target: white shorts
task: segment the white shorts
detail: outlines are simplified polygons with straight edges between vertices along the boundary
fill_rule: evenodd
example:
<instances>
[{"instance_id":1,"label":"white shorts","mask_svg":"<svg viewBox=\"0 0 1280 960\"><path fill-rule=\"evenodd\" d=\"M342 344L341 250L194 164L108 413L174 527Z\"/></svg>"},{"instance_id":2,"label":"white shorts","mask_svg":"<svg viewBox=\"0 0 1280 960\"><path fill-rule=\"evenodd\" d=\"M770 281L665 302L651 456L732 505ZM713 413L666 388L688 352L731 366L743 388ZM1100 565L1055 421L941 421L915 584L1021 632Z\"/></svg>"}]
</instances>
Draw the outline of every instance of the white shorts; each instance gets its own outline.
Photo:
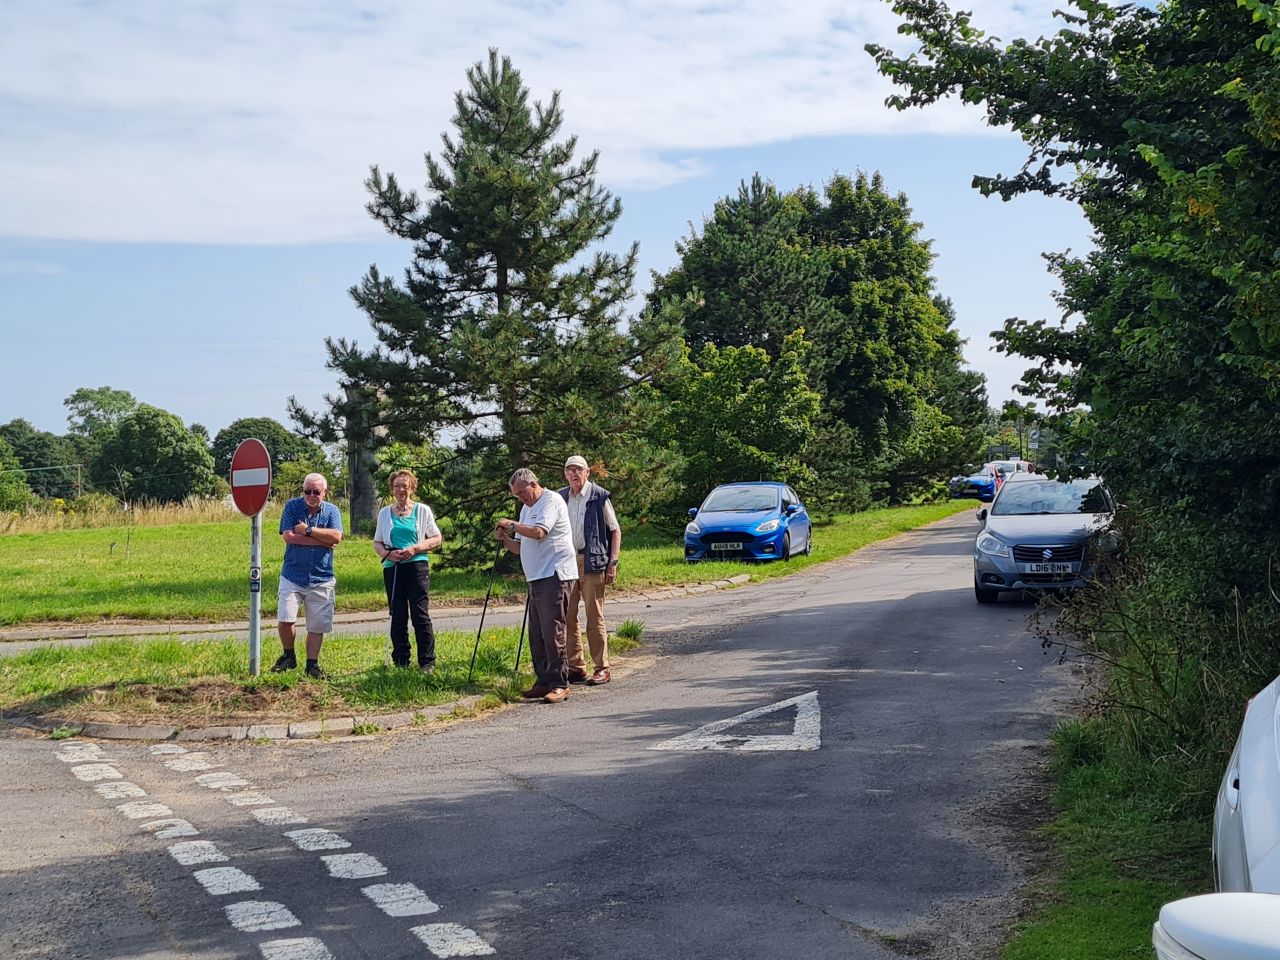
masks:
<instances>
[{"instance_id":1,"label":"white shorts","mask_svg":"<svg viewBox=\"0 0 1280 960\"><path fill-rule=\"evenodd\" d=\"M277 622L292 623L297 622L300 604L305 607L305 620L307 632L326 634L332 632L335 597L335 580L303 587L281 577L279 582Z\"/></svg>"}]
</instances>

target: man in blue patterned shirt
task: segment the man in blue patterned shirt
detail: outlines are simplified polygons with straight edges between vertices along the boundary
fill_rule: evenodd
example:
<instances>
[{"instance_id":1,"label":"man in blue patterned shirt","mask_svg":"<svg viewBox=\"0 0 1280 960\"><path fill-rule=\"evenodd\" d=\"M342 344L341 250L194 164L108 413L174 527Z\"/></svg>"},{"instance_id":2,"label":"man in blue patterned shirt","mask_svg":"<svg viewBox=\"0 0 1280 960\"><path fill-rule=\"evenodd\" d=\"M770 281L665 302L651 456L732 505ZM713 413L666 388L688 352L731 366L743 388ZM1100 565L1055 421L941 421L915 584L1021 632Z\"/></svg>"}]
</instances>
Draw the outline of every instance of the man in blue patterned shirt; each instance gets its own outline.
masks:
<instances>
[{"instance_id":1,"label":"man in blue patterned shirt","mask_svg":"<svg viewBox=\"0 0 1280 960\"><path fill-rule=\"evenodd\" d=\"M303 496L290 499L283 508L279 529L286 546L279 582L277 623L284 652L271 669L275 672L283 672L297 668L295 649L295 628L300 604L305 608L306 636L306 676L323 680L327 676L319 666L318 659L324 635L332 630L335 590L332 549L342 540L343 528L340 512L334 504L325 502L328 481L319 473L311 473L303 481Z\"/></svg>"}]
</instances>

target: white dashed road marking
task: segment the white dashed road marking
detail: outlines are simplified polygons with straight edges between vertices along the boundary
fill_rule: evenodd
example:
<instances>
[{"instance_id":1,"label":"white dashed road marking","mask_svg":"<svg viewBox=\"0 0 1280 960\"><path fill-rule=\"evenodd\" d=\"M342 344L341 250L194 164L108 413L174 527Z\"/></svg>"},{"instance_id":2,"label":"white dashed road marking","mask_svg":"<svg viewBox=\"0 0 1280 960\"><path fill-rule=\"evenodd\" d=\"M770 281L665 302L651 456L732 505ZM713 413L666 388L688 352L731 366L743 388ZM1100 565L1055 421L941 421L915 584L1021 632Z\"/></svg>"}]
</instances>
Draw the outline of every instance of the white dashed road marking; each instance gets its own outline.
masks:
<instances>
[{"instance_id":1,"label":"white dashed road marking","mask_svg":"<svg viewBox=\"0 0 1280 960\"><path fill-rule=\"evenodd\" d=\"M230 923L242 932L261 932L299 926L301 922L282 904L273 902L255 901L239 902L225 906L225 913Z\"/></svg>"},{"instance_id":2,"label":"white dashed road marking","mask_svg":"<svg viewBox=\"0 0 1280 960\"><path fill-rule=\"evenodd\" d=\"M321 858L328 868L331 877L341 879L358 879L386 875L387 870L378 860L367 854L358 853L325 856Z\"/></svg>"},{"instance_id":3,"label":"white dashed road marking","mask_svg":"<svg viewBox=\"0 0 1280 960\"><path fill-rule=\"evenodd\" d=\"M283 939L264 942L259 945L264 960L333 960L332 955L320 939L310 938L297 938L295 939Z\"/></svg>"},{"instance_id":4,"label":"white dashed road marking","mask_svg":"<svg viewBox=\"0 0 1280 960\"><path fill-rule=\"evenodd\" d=\"M491 955L497 952L472 930L457 924L432 924L412 928L411 932L421 940L436 957L443 958Z\"/></svg>"},{"instance_id":5,"label":"white dashed road marking","mask_svg":"<svg viewBox=\"0 0 1280 960\"><path fill-rule=\"evenodd\" d=\"M191 772L208 770L223 764L210 761L207 754L201 753L190 753L183 756L176 756L162 762L165 767L178 772Z\"/></svg>"},{"instance_id":6,"label":"white dashed road marking","mask_svg":"<svg viewBox=\"0 0 1280 960\"><path fill-rule=\"evenodd\" d=\"M171 845L168 850L171 856L180 864L189 866L203 863L226 862L229 858L219 850L215 844L209 841L187 841Z\"/></svg>"},{"instance_id":7,"label":"white dashed road marking","mask_svg":"<svg viewBox=\"0 0 1280 960\"><path fill-rule=\"evenodd\" d=\"M197 785L220 792L231 805L247 808L259 823L269 826L306 824L309 818L287 808L276 806L274 800L234 773L219 770L194 777ZM147 796L145 789L124 779L119 770L105 761L101 748L94 744L68 744L55 754L63 763L74 764L71 773L82 782L94 784L95 793L109 801ZM488 956L496 950L471 929L451 922L412 927L410 932L437 958ZM362 893L388 917L415 917L438 913L441 908L413 883L380 883L362 887ZM300 920L283 904L270 901L243 901L223 907L228 921L240 932L255 933L301 926ZM135 799L115 806L124 817L142 822L137 826L162 840L196 836L201 832L187 820L172 816L173 811L163 803ZM192 876L212 897L261 891L262 887L253 876L236 867L224 866L194 870ZM335 960L322 940L310 936L266 941L258 944L263 960ZM320 856L333 879L359 879L386 876L388 869L372 855L359 853ZM190 752L175 744L155 744L149 750L167 768L184 774L223 766L204 752ZM197 840L171 844L166 850L176 862L184 866L227 862L230 858L211 841ZM350 842L328 828L289 830L284 835L303 851L310 852L350 848Z\"/></svg>"},{"instance_id":8,"label":"white dashed road marking","mask_svg":"<svg viewBox=\"0 0 1280 960\"><path fill-rule=\"evenodd\" d=\"M88 763L72 768L72 772L76 778L84 782L91 782L112 779L122 779L122 774L111 765L103 763Z\"/></svg>"},{"instance_id":9,"label":"white dashed road marking","mask_svg":"<svg viewBox=\"0 0 1280 960\"><path fill-rule=\"evenodd\" d=\"M388 916L401 917L425 915L438 912L440 907L428 898L422 890L412 883L370 885L361 891Z\"/></svg>"},{"instance_id":10,"label":"white dashed road marking","mask_svg":"<svg viewBox=\"0 0 1280 960\"><path fill-rule=\"evenodd\" d=\"M234 867L215 867L196 871L192 874L210 895L219 896L234 893L261 891L261 886L253 877Z\"/></svg>"},{"instance_id":11,"label":"white dashed road marking","mask_svg":"<svg viewBox=\"0 0 1280 960\"><path fill-rule=\"evenodd\" d=\"M309 822L307 817L298 814L288 808L276 806L271 808L255 809L250 812L261 823L267 825L285 825L300 824Z\"/></svg>"},{"instance_id":12,"label":"white dashed road marking","mask_svg":"<svg viewBox=\"0 0 1280 960\"><path fill-rule=\"evenodd\" d=\"M229 772L217 772L202 775L195 778L197 783L210 789L221 790L237 789L250 786L249 782Z\"/></svg>"},{"instance_id":13,"label":"white dashed road marking","mask_svg":"<svg viewBox=\"0 0 1280 960\"><path fill-rule=\"evenodd\" d=\"M142 829L155 833L156 837L162 839L172 839L185 836L194 836L199 834L198 830L187 821L179 818L167 818L152 821L140 825Z\"/></svg>"},{"instance_id":14,"label":"white dashed road marking","mask_svg":"<svg viewBox=\"0 0 1280 960\"><path fill-rule=\"evenodd\" d=\"M128 781L116 781L96 784L94 788L99 795L108 800L123 799L134 797L142 797L147 795L143 789Z\"/></svg>"},{"instance_id":15,"label":"white dashed road marking","mask_svg":"<svg viewBox=\"0 0 1280 960\"><path fill-rule=\"evenodd\" d=\"M80 763L90 760L101 759L101 748L94 744L72 744L65 747L54 755L63 763Z\"/></svg>"},{"instance_id":16,"label":"white dashed road marking","mask_svg":"<svg viewBox=\"0 0 1280 960\"><path fill-rule=\"evenodd\" d=\"M276 802L270 797L258 791L247 791L243 792L226 794L225 799L231 804L237 806L249 806L272 805Z\"/></svg>"},{"instance_id":17,"label":"white dashed road marking","mask_svg":"<svg viewBox=\"0 0 1280 960\"><path fill-rule=\"evenodd\" d=\"M349 848L351 844L335 832L321 828L310 828L285 832L284 836L290 839L301 851L312 851L342 849Z\"/></svg>"},{"instance_id":18,"label":"white dashed road marking","mask_svg":"<svg viewBox=\"0 0 1280 960\"><path fill-rule=\"evenodd\" d=\"M135 801L117 805L116 810L130 819L158 818L171 816L173 812L169 807L161 803L145 801Z\"/></svg>"}]
</instances>

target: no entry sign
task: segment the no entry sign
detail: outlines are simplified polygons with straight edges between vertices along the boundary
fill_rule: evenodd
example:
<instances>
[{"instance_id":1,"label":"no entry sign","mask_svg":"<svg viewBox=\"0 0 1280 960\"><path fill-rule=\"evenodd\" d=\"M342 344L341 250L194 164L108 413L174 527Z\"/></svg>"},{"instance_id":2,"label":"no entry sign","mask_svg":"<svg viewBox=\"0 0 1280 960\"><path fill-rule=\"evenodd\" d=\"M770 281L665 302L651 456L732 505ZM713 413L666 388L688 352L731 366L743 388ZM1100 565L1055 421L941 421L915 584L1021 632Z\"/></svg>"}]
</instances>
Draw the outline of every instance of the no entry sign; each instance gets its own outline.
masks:
<instances>
[{"instance_id":1,"label":"no entry sign","mask_svg":"<svg viewBox=\"0 0 1280 960\"><path fill-rule=\"evenodd\" d=\"M260 439L251 438L241 441L233 455L230 468L230 484L235 505L242 514L252 517L258 514L264 507L270 491L271 475L271 463L267 449Z\"/></svg>"}]
</instances>

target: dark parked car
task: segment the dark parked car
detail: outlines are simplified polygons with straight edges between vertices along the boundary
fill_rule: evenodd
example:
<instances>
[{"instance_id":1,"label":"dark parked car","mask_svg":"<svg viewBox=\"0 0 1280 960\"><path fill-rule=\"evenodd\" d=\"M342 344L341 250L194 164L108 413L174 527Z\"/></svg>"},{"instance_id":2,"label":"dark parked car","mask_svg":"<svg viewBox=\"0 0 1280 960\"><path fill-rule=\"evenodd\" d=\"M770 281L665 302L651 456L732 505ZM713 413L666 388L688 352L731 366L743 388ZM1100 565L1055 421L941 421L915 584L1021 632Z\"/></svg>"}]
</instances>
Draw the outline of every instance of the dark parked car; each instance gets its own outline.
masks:
<instances>
[{"instance_id":1,"label":"dark parked car","mask_svg":"<svg viewBox=\"0 0 1280 960\"><path fill-rule=\"evenodd\" d=\"M798 553L810 553L812 549L811 524L807 510L794 491L786 484L770 482L748 482L721 485L712 490L700 508L691 508L685 534L685 559L691 563L710 558L760 560L787 559Z\"/></svg>"}]
</instances>

